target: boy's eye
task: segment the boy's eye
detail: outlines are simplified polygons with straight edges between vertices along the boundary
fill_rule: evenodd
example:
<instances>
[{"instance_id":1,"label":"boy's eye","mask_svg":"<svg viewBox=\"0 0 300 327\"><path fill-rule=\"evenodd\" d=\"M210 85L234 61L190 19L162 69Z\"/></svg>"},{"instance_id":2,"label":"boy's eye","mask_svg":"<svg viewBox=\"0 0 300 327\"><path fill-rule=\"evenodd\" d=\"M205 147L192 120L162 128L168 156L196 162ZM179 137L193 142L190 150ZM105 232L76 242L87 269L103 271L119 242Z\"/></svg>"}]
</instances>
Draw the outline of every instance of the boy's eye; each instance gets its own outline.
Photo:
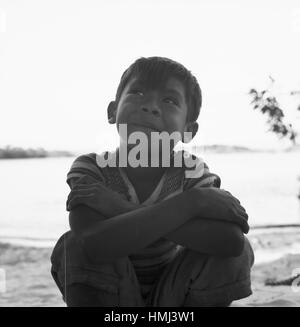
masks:
<instances>
[{"instance_id":1,"label":"boy's eye","mask_svg":"<svg viewBox=\"0 0 300 327\"><path fill-rule=\"evenodd\" d=\"M130 92L128 93L138 95L140 96L143 96L144 94L141 90L137 90L133 89L135 90L130 90Z\"/></svg>"},{"instance_id":2,"label":"boy's eye","mask_svg":"<svg viewBox=\"0 0 300 327\"><path fill-rule=\"evenodd\" d=\"M178 105L178 101L177 100L173 98L168 97L164 99L164 102L175 105Z\"/></svg>"}]
</instances>

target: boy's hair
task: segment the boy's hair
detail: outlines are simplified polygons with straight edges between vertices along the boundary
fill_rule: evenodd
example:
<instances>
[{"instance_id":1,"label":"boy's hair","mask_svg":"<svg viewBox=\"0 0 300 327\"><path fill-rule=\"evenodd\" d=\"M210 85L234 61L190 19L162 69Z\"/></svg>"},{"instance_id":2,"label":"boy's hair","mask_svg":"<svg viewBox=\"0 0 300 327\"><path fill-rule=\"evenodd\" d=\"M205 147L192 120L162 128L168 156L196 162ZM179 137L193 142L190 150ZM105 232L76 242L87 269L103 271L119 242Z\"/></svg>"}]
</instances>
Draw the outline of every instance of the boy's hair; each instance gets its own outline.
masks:
<instances>
[{"instance_id":1,"label":"boy's hair","mask_svg":"<svg viewBox=\"0 0 300 327\"><path fill-rule=\"evenodd\" d=\"M188 107L187 121L192 122L196 121L199 115L202 102L201 90L197 80L190 71L185 68L182 64L167 58L161 57L151 57L145 58L143 57L138 59L123 73L117 90L116 97L117 103L120 99L123 91L130 79L134 77L139 77L144 81L146 85L152 88L159 87L165 83L170 77L178 78L183 84L185 88L185 95Z\"/></svg>"}]
</instances>

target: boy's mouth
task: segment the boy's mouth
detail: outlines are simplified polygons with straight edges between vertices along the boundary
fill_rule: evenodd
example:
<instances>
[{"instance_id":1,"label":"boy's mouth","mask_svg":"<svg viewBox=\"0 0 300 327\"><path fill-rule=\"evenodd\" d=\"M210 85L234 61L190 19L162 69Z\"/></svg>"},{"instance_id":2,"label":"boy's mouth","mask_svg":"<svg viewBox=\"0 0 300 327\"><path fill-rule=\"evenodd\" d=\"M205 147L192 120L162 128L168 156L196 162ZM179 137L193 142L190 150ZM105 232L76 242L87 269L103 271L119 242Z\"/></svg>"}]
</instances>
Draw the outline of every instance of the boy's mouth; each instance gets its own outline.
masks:
<instances>
[{"instance_id":1,"label":"boy's mouth","mask_svg":"<svg viewBox=\"0 0 300 327\"><path fill-rule=\"evenodd\" d=\"M141 122L131 122L127 124L130 125L131 125L145 128L150 129L157 132L161 132L157 127L152 124Z\"/></svg>"}]
</instances>

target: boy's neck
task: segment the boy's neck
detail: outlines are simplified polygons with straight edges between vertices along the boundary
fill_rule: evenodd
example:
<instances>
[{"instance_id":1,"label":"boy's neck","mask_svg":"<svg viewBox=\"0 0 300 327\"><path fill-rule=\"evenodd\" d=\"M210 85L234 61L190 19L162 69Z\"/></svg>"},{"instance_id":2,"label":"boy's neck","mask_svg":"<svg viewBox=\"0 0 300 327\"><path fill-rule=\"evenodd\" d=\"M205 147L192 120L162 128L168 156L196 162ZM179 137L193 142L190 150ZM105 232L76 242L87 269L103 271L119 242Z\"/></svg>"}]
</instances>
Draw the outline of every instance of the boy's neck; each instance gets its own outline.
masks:
<instances>
[{"instance_id":1,"label":"boy's neck","mask_svg":"<svg viewBox=\"0 0 300 327\"><path fill-rule=\"evenodd\" d=\"M128 176L134 179L142 180L146 182L149 181L155 181L160 180L160 179L165 172L167 168L163 166L161 160L158 160L158 167L152 167L151 164L151 155L149 152L148 158L148 162L147 167L142 167L140 166L136 167L132 167L132 166L129 161L127 165L128 166L121 168L124 170ZM127 157L128 159L130 149L128 148L127 153ZM119 156L120 154L120 146L117 150L118 154ZM124 155L124 151L123 149L123 153Z\"/></svg>"},{"instance_id":2,"label":"boy's neck","mask_svg":"<svg viewBox=\"0 0 300 327\"><path fill-rule=\"evenodd\" d=\"M151 182L149 181L155 182L159 181L165 172L167 168L163 167L134 167L127 166L129 167L124 167L122 168L126 173L129 178L134 180L138 180L146 182Z\"/></svg>"}]
</instances>

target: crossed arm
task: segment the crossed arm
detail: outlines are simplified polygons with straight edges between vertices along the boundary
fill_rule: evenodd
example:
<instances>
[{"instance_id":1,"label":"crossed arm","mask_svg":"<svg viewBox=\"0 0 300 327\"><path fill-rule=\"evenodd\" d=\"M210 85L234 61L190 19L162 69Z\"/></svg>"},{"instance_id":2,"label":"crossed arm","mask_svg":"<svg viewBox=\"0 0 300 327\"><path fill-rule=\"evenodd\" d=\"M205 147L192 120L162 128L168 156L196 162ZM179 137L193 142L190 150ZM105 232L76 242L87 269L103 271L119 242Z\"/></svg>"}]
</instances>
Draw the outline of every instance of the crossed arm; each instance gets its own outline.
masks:
<instances>
[{"instance_id":1,"label":"crossed arm","mask_svg":"<svg viewBox=\"0 0 300 327\"><path fill-rule=\"evenodd\" d=\"M212 255L229 256L239 256L243 249L244 239L242 228L238 224L231 222L237 217L229 217L228 213L218 220L217 213L207 212L209 216L205 219L201 211L201 206L197 205L196 200L202 193L194 189L189 190L162 202L149 206L138 206L122 199L118 194L99 185L76 185L70 194L68 204L70 212L69 219L71 229L82 244L88 256L95 261L100 262L110 261L117 257L121 257L139 251L161 237L200 252ZM98 197L102 201L95 201ZM223 210L219 210L220 217Z\"/></svg>"}]
</instances>

